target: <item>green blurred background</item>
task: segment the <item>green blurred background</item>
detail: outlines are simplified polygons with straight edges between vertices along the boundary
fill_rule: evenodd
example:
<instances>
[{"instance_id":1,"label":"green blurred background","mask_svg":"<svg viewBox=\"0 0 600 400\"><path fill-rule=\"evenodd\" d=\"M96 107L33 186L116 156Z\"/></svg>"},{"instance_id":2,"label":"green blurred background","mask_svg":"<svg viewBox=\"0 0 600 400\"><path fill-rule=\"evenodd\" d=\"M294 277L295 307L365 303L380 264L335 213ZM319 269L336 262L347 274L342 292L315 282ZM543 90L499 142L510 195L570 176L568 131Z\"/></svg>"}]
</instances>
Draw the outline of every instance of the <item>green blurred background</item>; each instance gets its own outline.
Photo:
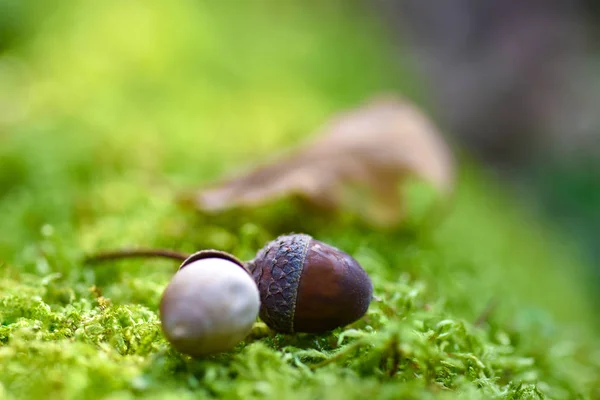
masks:
<instances>
[{"instance_id":1,"label":"green blurred background","mask_svg":"<svg viewBox=\"0 0 600 400\"><path fill-rule=\"evenodd\" d=\"M479 44L467 36L460 51L452 41L459 29L456 15L426 3L379 1L372 4L332 1L303 5L292 2L183 2L175 7L153 2L95 5L88 2L58 2L2 0L0 4L0 121L3 131L27 131L21 138L2 144L5 149L37 135L72 135L73 145L67 148L59 141L40 142L40 147L52 146L67 153L110 158L98 164L80 180L100 179L104 169L119 169L130 156L137 170L173 182L184 183L182 169L201 179L218 175L234 160L248 163L276 148L293 146L330 113L355 104L379 90L397 90L424 107L444 126L449 137L483 164L488 164L514 187L523 203L556 225L582 247L594 265L600 260L596 243L600 189L596 147L581 143L587 154L554 155L543 150L554 145L552 137L541 134L537 142L531 142L530 121L540 116L521 117L527 109L512 108L514 124L499 122L504 104L512 101L510 95L494 92L492 79L480 80L489 68L486 58L502 50L495 37L503 38L501 29L520 26L513 13L523 13L524 24L535 25L536 17L560 13L542 33L567 35L560 22L573 20L583 27L594 26L596 9L585 1L576 7L560 1L550 6L497 6L494 0L483 2L478 8L466 9L462 2L454 5L455 13L462 12ZM483 122L467 118L462 125L446 115L453 109L435 96L444 96L444 83L435 87L437 78L448 82L461 79L459 73L467 73L480 85L479 92L458 94L461 99L497 96L498 117L490 116ZM9 193L12 186L26 183L25 162L14 152L3 160L2 192ZM446 75L420 71L415 51L446 65ZM191 135L203 135L201 157L193 159L178 147ZM514 85L519 85L518 73L530 74L525 68L511 70L501 58L498 66L514 74ZM548 57L542 52L536 67L539 76ZM537 88L525 87L512 96L526 96ZM560 44L555 44L558 61L573 55L560 53ZM117 151L97 154L104 143ZM573 126L566 128L563 136L575 135ZM470 61L468 68L449 56ZM596 36L582 30L590 42ZM48 191L47 203L52 203L53 191ZM514 64L523 56L516 50ZM252 145L239 147L240 139ZM532 50L543 51L544 42ZM597 267L590 274L600 277ZM216 11L204 14L203 8ZM50 150L45 157L57 155ZM522 40L529 39L525 30Z\"/></svg>"}]
</instances>

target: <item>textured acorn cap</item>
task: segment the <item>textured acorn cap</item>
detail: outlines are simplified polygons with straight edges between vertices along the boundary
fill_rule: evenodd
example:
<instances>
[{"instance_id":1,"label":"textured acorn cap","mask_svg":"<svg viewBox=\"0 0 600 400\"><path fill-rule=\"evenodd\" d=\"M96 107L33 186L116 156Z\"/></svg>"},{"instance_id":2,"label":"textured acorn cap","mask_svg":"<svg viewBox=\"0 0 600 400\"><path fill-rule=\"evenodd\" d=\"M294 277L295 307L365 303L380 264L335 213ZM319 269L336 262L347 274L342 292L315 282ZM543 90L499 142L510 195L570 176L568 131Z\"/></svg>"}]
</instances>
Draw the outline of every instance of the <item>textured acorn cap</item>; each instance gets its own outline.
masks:
<instances>
[{"instance_id":1,"label":"textured acorn cap","mask_svg":"<svg viewBox=\"0 0 600 400\"><path fill-rule=\"evenodd\" d=\"M180 352L197 357L230 350L247 336L258 315L260 300L257 287L249 274L240 261L226 253L210 250L196 253L185 260L163 293L160 306L160 313L163 331L168 341Z\"/></svg>"}]
</instances>

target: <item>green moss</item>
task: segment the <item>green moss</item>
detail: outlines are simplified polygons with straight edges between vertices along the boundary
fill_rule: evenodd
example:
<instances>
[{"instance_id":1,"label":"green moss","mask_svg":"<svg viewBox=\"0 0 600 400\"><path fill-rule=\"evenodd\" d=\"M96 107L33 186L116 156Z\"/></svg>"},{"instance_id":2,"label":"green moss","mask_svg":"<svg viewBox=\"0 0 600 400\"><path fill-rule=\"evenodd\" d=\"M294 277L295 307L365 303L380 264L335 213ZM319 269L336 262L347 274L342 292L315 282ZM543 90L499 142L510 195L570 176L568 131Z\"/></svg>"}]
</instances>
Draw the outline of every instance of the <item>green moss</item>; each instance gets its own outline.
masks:
<instances>
[{"instance_id":1,"label":"green moss","mask_svg":"<svg viewBox=\"0 0 600 400\"><path fill-rule=\"evenodd\" d=\"M451 214L438 225L425 225L416 211L407 225L392 231L375 231L348 215L327 216L310 214L299 205L285 200L250 211L207 217L175 206L173 192L234 171L300 142L332 112L356 104L377 90L397 90L421 99L416 77L396 64L379 26L364 11L334 2L304 6L285 3L154 1L64 2L10 55L24 59L21 65L0 57L1 71L20 76L24 85L13 85L0 98L11 99L12 115L0 109L0 330L0 398L190 399L203 397L312 399L393 398L420 399L567 399L600 397L600 355L594 335L597 321L586 293L580 261L561 235L523 213L471 166L465 163ZM157 311L160 294L177 266L165 261L124 261L91 268L80 263L84 252L127 246L157 246L189 251L213 246L247 259L274 236L292 231L306 232L347 251L357 258L373 278L377 298L366 316L355 324L325 335L276 335L257 324L251 336L233 352L195 361L172 350L161 334ZM491 303L497 306L482 318Z\"/></svg>"}]
</instances>

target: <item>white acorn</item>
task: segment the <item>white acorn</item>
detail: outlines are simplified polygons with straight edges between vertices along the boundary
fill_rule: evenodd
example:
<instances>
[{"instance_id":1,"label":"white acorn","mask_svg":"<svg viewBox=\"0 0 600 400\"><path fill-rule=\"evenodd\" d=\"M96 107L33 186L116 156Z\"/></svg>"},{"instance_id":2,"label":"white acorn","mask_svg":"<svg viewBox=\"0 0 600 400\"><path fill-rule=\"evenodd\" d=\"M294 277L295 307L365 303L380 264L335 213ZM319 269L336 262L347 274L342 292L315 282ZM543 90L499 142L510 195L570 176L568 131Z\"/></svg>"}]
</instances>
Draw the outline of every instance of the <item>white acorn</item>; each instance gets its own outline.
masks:
<instances>
[{"instance_id":1,"label":"white acorn","mask_svg":"<svg viewBox=\"0 0 600 400\"><path fill-rule=\"evenodd\" d=\"M247 336L257 318L260 306L260 297L256 283L240 261L227 253L211 250L195 253L186 259L163 292L160 307L160 316L164 335L174 348L182 353L198 357L230 350Z\"/></svg>"}]
</instances>

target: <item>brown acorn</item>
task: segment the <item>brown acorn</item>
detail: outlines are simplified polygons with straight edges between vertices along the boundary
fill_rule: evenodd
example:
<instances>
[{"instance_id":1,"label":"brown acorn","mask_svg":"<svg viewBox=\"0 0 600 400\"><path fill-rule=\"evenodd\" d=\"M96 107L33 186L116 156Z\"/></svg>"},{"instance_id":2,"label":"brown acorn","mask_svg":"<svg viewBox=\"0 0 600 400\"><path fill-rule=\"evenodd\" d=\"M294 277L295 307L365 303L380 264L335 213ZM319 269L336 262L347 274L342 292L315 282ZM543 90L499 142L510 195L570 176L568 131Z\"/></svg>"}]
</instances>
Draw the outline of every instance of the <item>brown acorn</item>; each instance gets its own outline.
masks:
<instances>
[{"instance_id":1,"label":"brown acorn","mask_svg":"<svg viewBox=\"0 0 600 400\"><path fill-rule=\"evenodd\" d=\"M251 272L259 290L261 303L259 316L269 327L277 331L286 333L299 332L315 333L329 331L356 321L366 313L373 295L373 287L369 276L354 258L338 249L317 240L306 234L292 234L278 237L259 251L254 259L246 263L246 267Z\"/></svg>"},{"instance_id":2,"label":"brown acorn","mask_svg":"<svg viewBox=\"0 0 600 400\"><path fill-rule=\"evenodd\" d=\"M241 268L226 268L241 280L245 273L248 282L251 274L260 297L260 318L273 330L285 333L301 332L312 333L326 332L349 324L361 318L366 312L372 299L373 287L370 278L354 258L340 250L304 234L293 234L278 237L259 251L253 260L242 262L230 254L215 250L206 250L190 255L162 249L126 249L98 254L88 258L88 263L133 257L161 257L184 261L163 295L161 310L165 333L176 346L186 353L205 354L216 349L213 345L200 348L198 343L211 335L209 330L202 330L207 316L223 313L223 319L238 314L224 310L213 312L219 307L229 305L239 290L225 290L233 280L225 276L225 265L230 264ZM247 295L239 304L254 304L253 295ZM248 319L244 318L244 329L256 315L248 311ZM218 283L208 283L208 278L225 277ZM209 300L203 298L212 290L220 295L208 295ZM233 334L237 334L238 330L228 329ZM227 319L229 326L236 325ZM179 329L185 324L186 330ZM253 292L249 289L243 293Z\"/></svg>"}]
</instances>

